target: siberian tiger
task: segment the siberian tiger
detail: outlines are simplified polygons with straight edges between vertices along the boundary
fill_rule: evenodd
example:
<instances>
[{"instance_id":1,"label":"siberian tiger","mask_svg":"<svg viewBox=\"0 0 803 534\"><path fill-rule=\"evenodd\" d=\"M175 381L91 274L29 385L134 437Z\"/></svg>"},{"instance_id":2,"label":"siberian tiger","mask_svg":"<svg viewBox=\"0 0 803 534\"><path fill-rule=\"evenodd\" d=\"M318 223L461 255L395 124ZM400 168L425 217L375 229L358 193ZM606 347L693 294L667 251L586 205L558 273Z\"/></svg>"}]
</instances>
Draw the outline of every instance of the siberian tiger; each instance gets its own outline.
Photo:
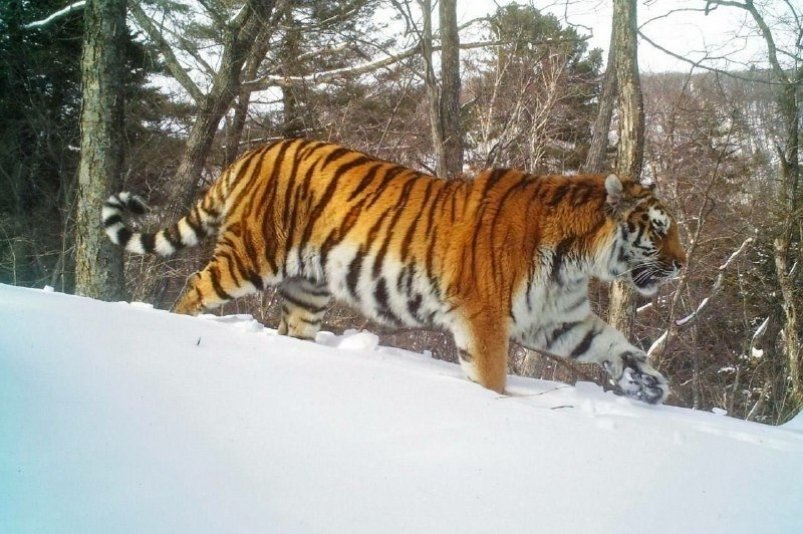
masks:
<instances>
[{"instance_id":1,"label":"siberian tiger","mask_svg":"<svg viewBox=\"0 0 803 534\"><path fill-rule=\"evenodd\" d=\"M646 355L591 311L587 295L590 276L605 280L624 277L642 294L653 295L660 284L676 276L685 258L674 220L650 189L615 175L538 176L507 169L487 170L471 180L444 180L327 142L289 138L250 151L229 167L186 216L170 227L154 233L132 232L123 221L124 212L142 213L147 207L137 196L124 192L109 197L102 210L102 223L109 238L129 252L167 255L217 233L214 255L202 270L192 275L171 311L192 315L269 286L277 286L282 299L279 333L313 340L331 297L348 303L373 320L386 324L442 328L453 333L462 369L471 380L500 393L505 389L509 339L547 354L600 363L623 394L652 403L663 402L669 391L666 379L650 365Z\"/></svg>"}]
</instances>

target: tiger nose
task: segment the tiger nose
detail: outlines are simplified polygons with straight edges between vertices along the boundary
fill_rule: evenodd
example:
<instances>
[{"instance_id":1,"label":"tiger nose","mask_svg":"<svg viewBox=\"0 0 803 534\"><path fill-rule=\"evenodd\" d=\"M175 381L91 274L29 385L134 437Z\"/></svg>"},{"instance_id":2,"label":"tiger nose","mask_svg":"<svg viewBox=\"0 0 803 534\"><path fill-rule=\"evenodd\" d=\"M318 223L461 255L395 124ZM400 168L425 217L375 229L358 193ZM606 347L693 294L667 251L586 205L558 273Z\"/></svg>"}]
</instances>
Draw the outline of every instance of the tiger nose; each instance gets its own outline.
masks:
<instances>
[{"instance_id":1,"label":"tiger nose","mask_svg":"<svg viewBox=\"0 0 803 534\"><path fill-rule=\"evenodd\" d=\"M672 263L673 267L677 270L679 270L683 267L683 263L679 260L675 259Z\"/></svg>"}]
</instances>

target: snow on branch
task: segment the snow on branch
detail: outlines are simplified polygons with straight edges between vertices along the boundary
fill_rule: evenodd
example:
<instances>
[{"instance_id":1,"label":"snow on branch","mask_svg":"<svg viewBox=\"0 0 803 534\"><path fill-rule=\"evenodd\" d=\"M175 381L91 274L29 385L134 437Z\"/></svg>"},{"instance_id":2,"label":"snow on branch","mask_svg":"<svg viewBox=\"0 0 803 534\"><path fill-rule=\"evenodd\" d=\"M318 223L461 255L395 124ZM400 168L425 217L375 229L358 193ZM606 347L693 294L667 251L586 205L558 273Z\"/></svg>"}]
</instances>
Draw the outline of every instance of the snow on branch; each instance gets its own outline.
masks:
<instances>
[{"instance_id":1,"label":"snow on branch","mask_svg":"<svg viewBox=\"0 0 803 534\"><path fill-rule=\"evenodd\" d=\"M46 18L23 25L23 28L27 30L41 28L46 26L53 22L66 16L75 11L82 10L85 6L85 0L81 0L73 3L60 10L53 13Z\"/></svg>"},{"instance_id":2,"label":"snow on branch","mask_svg":"<svg viewBox=\"0 0 803 534\"><path fill-rule=\"evenodd\" d=\"M763 335L767 328L769 323L770 317L767 317L761 324L754 333L751 339L751 345L756 343L754 342Z\"/></svg>"},{"instance_id":3,"label":"snow on branch","mask_svg":"<svg viewBox=\"0 0 803 534\"><path fill-rule=\"evenodd\" d=\"M685 325L696 319L703 310L710 302L713 297L720 291L726 269L728 268L738 255L742 253L747 246L753 241L753 238L747 238L736 251L732 253L726 261L718 268L719 274L712 285L710 294L701 300L696 309L690 314L683 318L676 320L674 325L680 327ZM646 354L651 355L661 348L665 344L671 329L667 329L654 341L648 350Z\"/></svg>"},{"instance_id":4,"label":"snow on branch","mask_svg":"<svg viewBox=\"0 0 803 534\"><path fill-rule=\"evenodd\" d=\"M692 313L686 317L675 321L676 326L683 326L698 316L701 311L707 306L711 298L719 292L724 276L725 271L733 261L753 240L753 238L747 238L742 244L718 269L719 273L713 285L712 284L711 294L703 299Z\"/></svg>"},{"instance_id":5,"label":"snow on branch","mask_svg":"<svg viewBox=\"0 0 803 534\"><path fill-rule=\"evenodd\" d=\"M704 297L698 305L695 311L689 315L681 319L675 321L676 326L682 326L692 320L706 307L710 300L710 297Z\"/></svg>"},{"instance_id":6,"label":"snow on branch","mask_svg":"<svg viewBox=\"0 0 803 534\"><path fill-rule=\"evenodd\" d=\"M718 268L719 271L723 271L728 268L734 259L743 251L746 246L752 242L753 238L747 238L742 244L735 252L731 254L727 261Z\"/></svg>"},{"instance_id":7,"label":"snow on branch","mask_svg":"<svg viewBox=\"0 0 803 534\"><path fill-rule=\"evenodd\" d=\"M652 344L647 351L647 355L652 355L655 351L663 345L668 335L669 331L665 330Z\"/></svg>"}]
</instances>

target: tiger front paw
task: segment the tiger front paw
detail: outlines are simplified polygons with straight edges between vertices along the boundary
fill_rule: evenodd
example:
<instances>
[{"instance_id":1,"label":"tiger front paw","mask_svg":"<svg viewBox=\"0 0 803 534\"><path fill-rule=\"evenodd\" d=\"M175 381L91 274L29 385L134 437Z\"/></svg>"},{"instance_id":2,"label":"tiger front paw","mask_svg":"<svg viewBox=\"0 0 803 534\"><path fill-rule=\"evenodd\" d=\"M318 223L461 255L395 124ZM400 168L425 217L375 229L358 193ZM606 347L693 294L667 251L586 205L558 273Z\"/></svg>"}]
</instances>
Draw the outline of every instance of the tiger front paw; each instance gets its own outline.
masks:
<instances>
[{"instance_id":1,"label":"tiger front paw","mask_svg":"<svg viewBox=\"0 0 803 534\"><path fill-rule=\"evenodd\" d=\"M606 369L612 377L612 381L622 394L652 404L664 403L669 394L669 384L665 377L651 366L645 355L628 353L622 356L620 366L614 366L606 362Z\"/></svg>"}]
</instances>

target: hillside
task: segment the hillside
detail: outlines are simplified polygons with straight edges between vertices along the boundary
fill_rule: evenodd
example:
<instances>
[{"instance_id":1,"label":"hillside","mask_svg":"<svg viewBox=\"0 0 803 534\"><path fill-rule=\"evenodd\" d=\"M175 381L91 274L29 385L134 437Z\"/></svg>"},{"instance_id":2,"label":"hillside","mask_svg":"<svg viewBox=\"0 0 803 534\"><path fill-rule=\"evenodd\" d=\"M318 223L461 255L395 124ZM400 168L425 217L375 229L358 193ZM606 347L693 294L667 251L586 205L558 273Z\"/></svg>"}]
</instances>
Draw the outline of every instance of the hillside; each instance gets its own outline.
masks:
<instances>
[{"instance_id":1,"label":"hillside","mask_svg":"<svg viewBox=\"0 0 803 534\"><path fill-rule=\"evenodd\" d=\"M464 380L458 367L417 354L377 346L373 333L320 334L316 344L278 336L247 316L191 318L154 310L143 304L105 303L79 297L0 285L0 532L303 532L356 533L618 532L645 529L651 532L799 532L803 521L803 422L800 417L785 427L775 428L675 407L649 406L604 392L593 384L566 385L527 379L511 379L510 396L500 396Z\"/></svg>"}]
</instances>

